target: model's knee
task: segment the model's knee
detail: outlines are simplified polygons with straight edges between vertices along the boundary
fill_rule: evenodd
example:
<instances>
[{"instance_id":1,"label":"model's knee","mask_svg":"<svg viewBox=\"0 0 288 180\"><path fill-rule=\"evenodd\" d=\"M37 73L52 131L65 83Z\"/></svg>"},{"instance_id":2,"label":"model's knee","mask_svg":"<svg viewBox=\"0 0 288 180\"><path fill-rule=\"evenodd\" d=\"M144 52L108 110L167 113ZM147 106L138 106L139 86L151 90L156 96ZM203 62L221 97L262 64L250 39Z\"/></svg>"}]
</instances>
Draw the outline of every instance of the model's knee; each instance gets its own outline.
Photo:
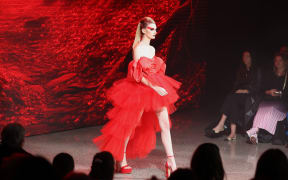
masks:
<instances>
[{"instance_id":1,"label":"model's knee","mask_svg":"<svg viewBox=\"0 0 288 180\"><path fill-rule=\"evenodd\" d=\"M169 121L164 121L160 122L161 129L162 131L166 131L170 130L170 125Z\"/></svg>"},{"instance_id":2,"label":"model's knee","mask_svg":"<svg viewBox=\"0 0 288 180\"><path fill-rule=\"evenodd\" d=\"M159 109L156 113L159 114L164 113L168 110L167 109L166 107L163 107Z\"/></svg>"}]
</instances>

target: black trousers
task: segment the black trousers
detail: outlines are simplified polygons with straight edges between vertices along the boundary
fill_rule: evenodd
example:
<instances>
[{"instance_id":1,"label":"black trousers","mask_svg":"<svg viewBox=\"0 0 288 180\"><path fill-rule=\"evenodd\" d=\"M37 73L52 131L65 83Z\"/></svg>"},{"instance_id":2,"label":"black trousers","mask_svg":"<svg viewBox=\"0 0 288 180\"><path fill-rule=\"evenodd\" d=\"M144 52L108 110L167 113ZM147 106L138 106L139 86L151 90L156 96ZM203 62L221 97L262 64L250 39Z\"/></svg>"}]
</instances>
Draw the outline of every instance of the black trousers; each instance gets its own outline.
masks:
<instances>
[{"instance_id":1,"label":"black trousers","mask_svg":"<svg viewBox=\"0 0 288 180\"><path fill-rule=\"evenodd\" d=\"M235 124L242 127L244 126L244 121L245 105L247 100L250 96L250 94L244 94L230 93L226 98L223 104L221 109L221 113L226 115L227 117L227 119L230 123Z\"/></svg>"}]
</instances>

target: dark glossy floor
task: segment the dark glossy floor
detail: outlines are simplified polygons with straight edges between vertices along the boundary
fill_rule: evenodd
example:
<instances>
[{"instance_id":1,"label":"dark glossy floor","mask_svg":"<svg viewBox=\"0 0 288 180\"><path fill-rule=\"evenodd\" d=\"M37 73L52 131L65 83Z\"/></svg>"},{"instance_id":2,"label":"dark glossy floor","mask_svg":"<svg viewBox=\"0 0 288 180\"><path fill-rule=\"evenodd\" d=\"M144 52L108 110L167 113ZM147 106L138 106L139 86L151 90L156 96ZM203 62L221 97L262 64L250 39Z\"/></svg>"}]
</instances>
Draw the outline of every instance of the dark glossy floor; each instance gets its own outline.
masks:
<instances>
[{"instance_id":1,"label":"dark glossy floor","mask_svg":"<svg viewBox=\"0 0 288 180\"><path fill-rule=\"evenodd\" d=\"M283 146L276 146L269 144L250 145L246 143L244 138L239 135L236 140L238 141L230 142L223 141L224 137L216 139L210 139L204 136L204 128L213 120L217 118L215 113L207 112L203 110L191 110L187 109L176 112L172 116L173 125L172 132L172 136L175 154L178 167L189 167L190 161L192 154L198 145L207 142L212 142L218 145L220 148L223 161L228 180L243 180L252 178L258 158L264 151L270 148L281 148L288 156L288 149ZM29 137L26 140L25 147L30 153L46 156L51 162L55 155L61 152L69 152L74 158L76 166L76 171L85 172L88 174L93 156L98 150L92 142L93 137L98 136L100 132L101 126L97 127L92 127L79 129L68 131ZM149 154L147 158L127 161L134 168L133 173L128 175L116 174L114 179L146 179L155 174L158 178L164 179L164 173L165 153L158 133L157 140L157 147Z\"/></svg>"}]
</instances>

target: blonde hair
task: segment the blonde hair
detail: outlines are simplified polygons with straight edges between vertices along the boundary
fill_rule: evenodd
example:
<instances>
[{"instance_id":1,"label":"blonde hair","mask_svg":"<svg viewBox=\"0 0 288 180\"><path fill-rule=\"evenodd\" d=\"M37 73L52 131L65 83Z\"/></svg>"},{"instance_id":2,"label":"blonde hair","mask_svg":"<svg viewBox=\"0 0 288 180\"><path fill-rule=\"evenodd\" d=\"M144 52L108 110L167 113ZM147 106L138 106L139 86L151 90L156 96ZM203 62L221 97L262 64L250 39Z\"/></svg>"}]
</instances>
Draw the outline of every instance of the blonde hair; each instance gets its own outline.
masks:
<instances>
[{"instance_id":1,"label":"blonde hair","mask_svg":"<svg viewBox=\"0 0 288 180\"><path fill-rule=\"evenodd\" d=\"M150 24L155 24L155 22L152 18L148 17L143 17L145 18L142 18L138 24L136 32L135 37L133 44L132 48L133 46L133 50L136 46L141 40L143 33L142 34L142 29L147 27L149 23Z\"/></svg>"}]
</instances>

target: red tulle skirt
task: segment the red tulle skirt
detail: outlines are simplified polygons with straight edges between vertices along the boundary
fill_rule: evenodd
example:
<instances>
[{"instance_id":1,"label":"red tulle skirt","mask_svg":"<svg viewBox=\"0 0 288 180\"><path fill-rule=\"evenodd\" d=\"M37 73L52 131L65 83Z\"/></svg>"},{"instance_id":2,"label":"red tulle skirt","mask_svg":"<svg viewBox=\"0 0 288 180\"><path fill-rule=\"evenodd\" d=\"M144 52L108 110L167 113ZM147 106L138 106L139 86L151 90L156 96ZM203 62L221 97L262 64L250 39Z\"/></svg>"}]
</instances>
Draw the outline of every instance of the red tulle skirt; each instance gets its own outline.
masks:
<instances>
[{"instance_id":1,"label":"red tulle skirt","mask_svg":"<svg viewBox=\"0 0 288 180\"><path fill-rule=\"evenodd\" d=\"M127 78L116 81L113 85L107 92L107 96L114 106L107 114L110 121L101 129L102 135L94 139L93 142L98 146L101 151L107 151L111 152L117 161L122 161L124 152L125 141L129 136L129 140L126 151L126 155L128 159L135 158L144 158L151 150L155 148L156 142L156 132L160 130L160 129L156 112L162 108L167 107L169 115L170 114L175 111L174 103L176 102L179 97L176 91L180 88L181 83L165 75L156 74L146 78L153 84L164 88L168 93L166 96L161 96L149 87L141 83L138 83L131 79Z\"/></svg>"}]
</instances>

